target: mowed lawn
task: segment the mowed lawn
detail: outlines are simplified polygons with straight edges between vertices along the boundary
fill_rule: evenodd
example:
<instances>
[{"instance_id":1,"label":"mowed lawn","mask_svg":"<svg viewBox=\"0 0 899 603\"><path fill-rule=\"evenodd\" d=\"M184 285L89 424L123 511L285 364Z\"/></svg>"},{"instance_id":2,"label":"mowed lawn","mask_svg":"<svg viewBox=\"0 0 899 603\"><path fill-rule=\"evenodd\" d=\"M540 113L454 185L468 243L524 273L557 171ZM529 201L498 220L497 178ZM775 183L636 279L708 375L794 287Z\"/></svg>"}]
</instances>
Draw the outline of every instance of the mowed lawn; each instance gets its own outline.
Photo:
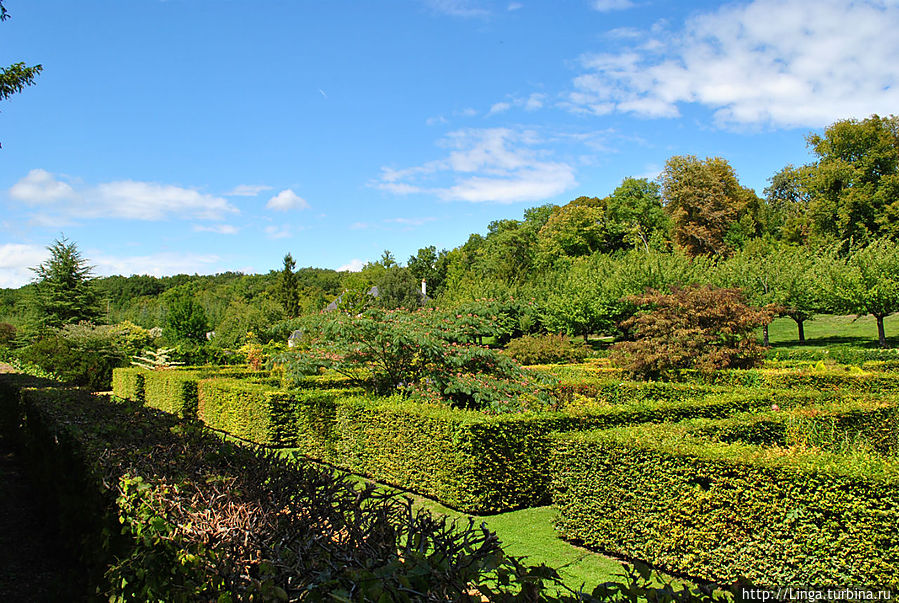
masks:
<instances>
[{"instance_id":1,"label":"mowed lawn","mask_svg":"<svg viewBox=\"0 0 899 603\"><path fill-rule=\"evenodd\" d=\"M876 321L873 316L868 315L860 317L849 315L819 315L805 322L806 347L819 348L838 346L845 347L878 348ZM778 348L790 347L798 344L798 329L795 321L784 316L774 320L769 327L769 339L773 347ZM899 347L899 314L887 316L884 322L887 340L889 347Z\"/></svg>"}]
</instances>

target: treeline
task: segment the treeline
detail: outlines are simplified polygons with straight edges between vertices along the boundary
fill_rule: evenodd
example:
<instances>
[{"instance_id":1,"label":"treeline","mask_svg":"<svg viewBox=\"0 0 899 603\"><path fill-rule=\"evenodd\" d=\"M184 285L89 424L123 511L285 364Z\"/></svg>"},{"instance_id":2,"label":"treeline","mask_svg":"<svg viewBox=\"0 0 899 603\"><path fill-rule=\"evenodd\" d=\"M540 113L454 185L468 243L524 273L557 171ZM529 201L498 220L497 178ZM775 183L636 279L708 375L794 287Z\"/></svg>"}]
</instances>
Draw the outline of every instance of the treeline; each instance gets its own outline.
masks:
<instances>
[{"instance_id":1,"label":"treeline","mask_svg":"<svg viewBox=\"0 0 899 603\"><path fill-rule=\"evenodd\" d=\"M844 120L807 139L815 161L799 167L787 166L772 176L762 196L742 184L725 158L670 157L658 181L628 177L607 197L580 197L564 205L547 204L525 210L522 218L491 221L485 234L472 234L465 243L449 251L426 245L403 264L388 251L356 273L300 267L289 253L281 270L262 275L227 273L210 276L117 276L90 280L90 293L81 301L91 311L77 318L103 324L132 323L146 329L159 328L163 345L211 345L225 350L284 333L277 325L321 310L334 300L344 309L471 305L486 299L504 303L506 322L519 322L512 332L615 333L632 309L624 299L647 290L698 283L741 288L754 305L776 304L778 312L797 321L797 338L803 340L803 323L818 312L872 314L878 320L880 343L885 344L882 318L898 309L896 243L899 236L899 117L872 116L863 120ZM8 323L0 337L26 339L75 319L61 319L40 300L48 295L45 276L38 272L38 281L17 290L0 290L0 323Z\"/></svg>"}]
</instances>

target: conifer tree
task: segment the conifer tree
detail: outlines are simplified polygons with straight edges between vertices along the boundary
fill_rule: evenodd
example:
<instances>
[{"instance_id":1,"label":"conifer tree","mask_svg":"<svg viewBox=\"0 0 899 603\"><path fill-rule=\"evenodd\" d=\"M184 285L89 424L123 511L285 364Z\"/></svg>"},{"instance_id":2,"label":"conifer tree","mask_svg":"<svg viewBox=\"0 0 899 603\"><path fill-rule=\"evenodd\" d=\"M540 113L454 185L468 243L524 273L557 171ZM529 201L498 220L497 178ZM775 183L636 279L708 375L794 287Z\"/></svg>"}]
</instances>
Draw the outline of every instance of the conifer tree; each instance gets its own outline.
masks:
<instances>
[{"instance_id":1,"label":"conifer tree","mask_svg":"<svg viewBox=\"0 0 899 603\"><path fill-rule=\"evenodd\" d=\"M31 305L33 324L38 327L57 327L82 321L93 321L100 315L96 293L93 286L92 266L83 258L75 243L69 241L63 236L48 247L51 256L44 262L32 270L36 274Z\"/></svg>"}]
</instances>

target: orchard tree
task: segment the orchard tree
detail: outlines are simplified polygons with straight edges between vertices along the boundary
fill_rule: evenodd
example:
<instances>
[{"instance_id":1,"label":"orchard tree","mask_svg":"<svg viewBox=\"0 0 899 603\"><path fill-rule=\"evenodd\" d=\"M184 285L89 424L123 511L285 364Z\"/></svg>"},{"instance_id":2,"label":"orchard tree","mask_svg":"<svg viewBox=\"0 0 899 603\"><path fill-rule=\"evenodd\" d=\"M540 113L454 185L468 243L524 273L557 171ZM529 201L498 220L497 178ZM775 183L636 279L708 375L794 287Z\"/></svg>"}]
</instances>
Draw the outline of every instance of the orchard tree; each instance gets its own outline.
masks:
<instances>
[{"instance_id":1,"label":"orchard tree","mask_svg":"<svg viewBox=\"0 0 899 603\"><path fill-rule=\"evenodd\" d=\"M299 315L300 307L299 287L297 275L295 271L296 263L289 252L283 259L284 266L279 274L277 289L278 298L282 305L288 318L294 318Z\"/></svg>"},{"instance_id":2,"label":"orchard tree","mask_svg":"<svg viewBox=\"0 0 899 603\"><path fill-rule=\"evenodd\" d=\"M63 237L49 246L50 256L47 260L32 270L35 275L31 306L33 323L38 327L57 327L83 321L95 321L100 315L96 293L93 282L92 268L82 256L75 243Z\"/></svg>"},{"instance_id":3,"label":"orchard tree","mask_svg":"<svg viewBox=\"0 0 899 603\"><path fill-rule=\"evenodd\" d=\"M831 293L837 309L860 315L870 314L874 316L877 325L879 346L887 347L884 325L884 318L899 310L899 243L889 239L878 239L867 246L853 250L848 257L840 261L834 262L831 274Z\"/></svg>"},{"instance_id":4,"label":"orchard tree","mask_svg":"<svg viewBox=\"0 0 899 603\"><path fill-rule=\"evenodd\" d=\"M817 233L841 240L851 240L860 243L882 236L899 237L899 128L899 116L882 117L874 115L864 120L847 119L835 122L820 135L808 135L808 144L819 160L811 168L809 183L811 197L810 212Z\"/></svg>"},{"instance_id":5,"label":"orchard tree","mask_svg":"<svg viewBox=\"0 0 899 603\"><path fill-rule=\"evenodd\" d=\"M706 255L728 255L733 247L728 241L729 236L739 231L750 231L755 229L751 218L744 211L752 204L757 204L755 192L740 185L732 168L724 158L717 157L700 160L694 156L675 156L668 160L661 177L663 198L665 207L672 219L674 240L691 256ZM746 223L741 223L741 217L747 215Z\"/></svg>"},{"instance_id":6,"label":"orchard tree","mask_svg":"<svg viewBox=\"0 0 899 603\"><path fill-rule=\"evenodd\" d=\"M5 68L0 69L0 100L4 100L17 93L23 91L25 87L33 85L36 77L43 70L41 65L28 66L23 62L17 62ZM0 21L4 21L8 19L10 15L0 0Z\"/></svg>"}]
</instances>

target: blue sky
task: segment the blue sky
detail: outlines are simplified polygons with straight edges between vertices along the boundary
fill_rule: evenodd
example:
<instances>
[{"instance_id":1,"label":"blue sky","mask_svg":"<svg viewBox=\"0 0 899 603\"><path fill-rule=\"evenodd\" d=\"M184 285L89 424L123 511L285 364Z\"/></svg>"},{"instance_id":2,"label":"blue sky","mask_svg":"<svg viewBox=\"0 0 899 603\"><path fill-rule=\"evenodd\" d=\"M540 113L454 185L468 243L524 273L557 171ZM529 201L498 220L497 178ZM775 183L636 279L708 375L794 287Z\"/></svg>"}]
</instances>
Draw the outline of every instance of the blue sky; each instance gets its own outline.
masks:
<instances>
[{"instance_id":1,"label":"blue sky","mask_svg":"<svg viewBox=\"0 0 899 603\"><path fill-rule=\"evenodd\" d=\"M897 113L899 104L899 0L754 0L729 3L662 0L560 0L553 2L470 0L344 1L116 0L5 0L12 18L0 25L0 66L20 61L45 67L36 85L0 104L0 288L24 285L52 242L62 234L75 241L100 274L263 272L279 268L287 251L303 266L353 268L389 249L402 261L425 245L453 248L497 218L520 218L524 209L546 202L562 204L580 195L607 196L625 176L655 177L671 155L723 156L731 162L743 184L762 192L768 178L784 165L810 162L804 136L842 118Z\"/></svg>"}]
</instances>

